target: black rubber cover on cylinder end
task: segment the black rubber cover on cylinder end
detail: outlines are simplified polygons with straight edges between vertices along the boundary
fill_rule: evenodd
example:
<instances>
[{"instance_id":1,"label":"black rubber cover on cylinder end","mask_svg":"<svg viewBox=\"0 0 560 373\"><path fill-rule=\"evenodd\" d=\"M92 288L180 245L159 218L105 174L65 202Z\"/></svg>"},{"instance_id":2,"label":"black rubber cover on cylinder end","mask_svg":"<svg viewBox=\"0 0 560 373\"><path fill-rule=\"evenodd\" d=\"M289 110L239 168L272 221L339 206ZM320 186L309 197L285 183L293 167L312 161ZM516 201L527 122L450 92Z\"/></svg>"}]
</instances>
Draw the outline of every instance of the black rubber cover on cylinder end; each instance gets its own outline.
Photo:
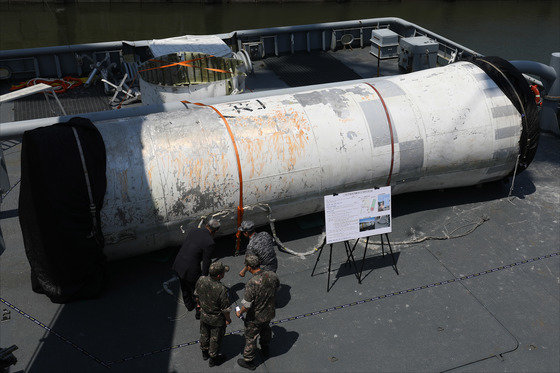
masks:
<instances>
[{"instance_id":1,"label":"black rubber cover on cylinder end","mask_svg":"<svg viewBox=\"0 0 560 373\"><path fill-rule=\"evenodd\" d=\"M21 160L21 183L19 201L19 218L26 252L31 268L31 278L33 291L46 294L54 303L65 303L70 301L97 297L103 289L106 261L103 251L103 246L99 212L102 206L106 188L106 156L104 142L97 128L87 119L76 117L65 123L35 129L24 133L22 141ZM90 181L93 199L97 212L95 217L97 229L93 232L93 220L90 211L90 203L81 158L72 127L76 129L81 143Z\"/></svg>"},{"instance_id":2,"label":"black rubber cover on cylinder end","mask_svg":"<svg viewBox=\"0 0 560 373\"><path fill-rule=\"evenodd\" d=\"M522 131L519 144L520 146L520 155L517 173L521 172L528 167L536 154L540 132L539 119L539 113L534 96L528 83L521 73L511 64L507 61L501 58L492 56L486 56L482 57L470 57L465 60L476 65L484 71L498 86L510 100L522 117Z\"/></svg>"}]
</instances>

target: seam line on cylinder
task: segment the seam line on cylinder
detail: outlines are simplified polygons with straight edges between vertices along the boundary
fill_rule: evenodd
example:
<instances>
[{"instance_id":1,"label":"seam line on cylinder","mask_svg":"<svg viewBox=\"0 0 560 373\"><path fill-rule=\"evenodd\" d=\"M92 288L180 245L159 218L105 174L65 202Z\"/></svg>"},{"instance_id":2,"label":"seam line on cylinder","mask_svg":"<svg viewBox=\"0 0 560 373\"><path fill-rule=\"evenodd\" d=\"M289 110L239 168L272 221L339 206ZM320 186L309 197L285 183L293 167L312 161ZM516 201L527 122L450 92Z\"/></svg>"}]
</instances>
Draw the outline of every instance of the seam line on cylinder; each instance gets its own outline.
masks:
<instances>
[{"instance_id":1,"label":"seam line on cylinder","mask_svg":"<svg viewBox=\"0 0 560 373\"><path fill-rule=\"evenodd\" d=\"M389 128L391 141L391 161L389 174L386 185L389 186L391 181L392 174L394 165L394 140L392 124L388 110L384 100L378 90L372 85L370 83L364 82L364 83L372 88L376 93L380 99L380 100L385 111Z\"/></svg>"}]
</instances>

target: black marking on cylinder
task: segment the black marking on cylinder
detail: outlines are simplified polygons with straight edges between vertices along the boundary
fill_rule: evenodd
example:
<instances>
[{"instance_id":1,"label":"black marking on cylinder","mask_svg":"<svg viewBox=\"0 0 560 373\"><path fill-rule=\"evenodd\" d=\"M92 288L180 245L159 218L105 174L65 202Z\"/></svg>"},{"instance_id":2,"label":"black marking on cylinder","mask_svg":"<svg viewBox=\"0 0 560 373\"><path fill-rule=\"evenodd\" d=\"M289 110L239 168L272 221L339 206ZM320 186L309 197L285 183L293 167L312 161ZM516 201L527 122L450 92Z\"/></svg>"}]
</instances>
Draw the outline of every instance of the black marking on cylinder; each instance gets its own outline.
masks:
<instances>
[{"instance_id":1,"label":"black marking on cylinder","mask_svg":"<svg viewBox=\"0 0 560 373\"><path fill-rule=\"evenodd\" d=\"M502 91L499 87L495 86L493 87L485 88L483 91L486 96L486 97L491 98L500 96L504 96Z\"/></svg>"},{"instance_id":2,"label":"black marking on cylinder","mask_svg":"<svg viewBox=\"0 0 560 373\"><path fill-rule=\"evenodd\" d=\"M418 139L416 140L400 142L399 145L400 162L399 177L404 178L408 178L405 176L417 177L421 174L424 158L424 143L423 139Z\"/></svg>"},{"instance_id":3,"label":"black marking on cylinder","mask_svg":"<svg viewBox=\"0 0 560 373\"><path fill-rule=\"evenodd\" d=\"M502 106L494 107L491 108L493 117L495 118L509 116L513 115L518 112L517 111L513 105L506 105Z\"/></svg>"},{"instance_id":4,"label":"black marking on cylinder","mask_svg":"<svg viewBox=\"0 0 560 373\"><path fill-rule=\"evenodd\" d=\"M368 88L363 88L362 85L358 85L360 86L354 86L350 88L345 88L344 90L347 92L356 94L360 96L367 96L371 94L370 90L366 89Z\"/></svg>"},{"instance_id":5,"label":"black marking on cylinder","mask_svg":"<svg viewBox=\"0 0 560 373\"><path fill-rule=\"evenodd\" d=\"M345 92L341 89L326 89L319 91L314 91L306 93L294 94L294 96L303 107L308 106L322 104L330 106L337 116L341 118L346 118L350 116L350 113L348 107L348 101L344 95Z\"/></svg>"},{"instance_id":6,"label":"black marking on cylinder","mask_svg":"<svg viewBox=\"0 0 560 373\"><path fill-rule=\"evenodd\" d=\"M390 81L386 80L382 80L375 83L375 86L379 91L384 99L397 96L403 96L407 94L396 84Z\"/></svg>"},{"instance_id":7,"label":"black marking on cylinder","mask_svg":"<svg viewBox=\"0 0 560 373\"><path fill-rule=\"evenodd\" d=\"M375 101L362 102L359 104L363 112L369 127L372 139L372 143L374 147L386 146L391 144L391 137L385 111L380 100L373 100ZM398 142L396 130L393 129L394 144Z\"/></svg>"},{"instance_id":8,"label":"black marking on cylinder","mask_svg":"<svg viewBox=\"0 0 560 373\"><path fill-rule=\"evenodd\" d=\"M518 137L520 136L521 128L518 126L512 126L508 127L505 127L496 129L495 132L495 140L498 140L506 138L514 137Z\"/></svg>"}]
</instances>

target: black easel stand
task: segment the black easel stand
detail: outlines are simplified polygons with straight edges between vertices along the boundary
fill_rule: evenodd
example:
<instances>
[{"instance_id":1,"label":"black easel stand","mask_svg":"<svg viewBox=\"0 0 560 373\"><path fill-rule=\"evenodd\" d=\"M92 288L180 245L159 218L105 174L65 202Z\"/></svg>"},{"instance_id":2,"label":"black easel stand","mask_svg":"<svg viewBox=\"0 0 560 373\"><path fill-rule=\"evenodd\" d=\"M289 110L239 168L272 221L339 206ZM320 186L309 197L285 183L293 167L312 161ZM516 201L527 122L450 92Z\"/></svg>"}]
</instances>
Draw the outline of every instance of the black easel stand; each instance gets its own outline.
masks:
<instances>
[{"instance_id":1,"label":"black easel stand","mask_svg":"<svg viewBox=\"0 0 560 373\"><path fill-rule=\"evenodd\" d=\"M329 259L328 268L327 293L330 289L330 276L332 260L332 250L333 244L330 244L330 252ZM311 276L313 276L318 263L322 253L324 246L324 244L320 249L313 269L312 272Z\"/></svg>"},{"instance_id":2,"label":"black easel stand","mask_svg":"<svg viewBox=\"0 0 560 373\"><path fill-rule=\"evenodd\" d=\"M353 254L359 240L358 238L352 246L349 241L344 241L345 250L347 255L347 260L345 264L353 264L355 271L354 275L355 275L360 285L362 281L363 268L370 237L368 236L366 239L366 243L364 250L361 267L359 273L358 271ZM393 263L393 267L398 276L399 274L391 244L387 233L380 235L382 252L383 258L385 255L385 245L383 237L384 235L387 242L392 259ZM330 247L329 252L328 275L327 282L327 293L330 289L330 277L332 262L332 252L333 244L329 244ZM324 247L325 246L321 247L311 274L313 276L321 256Z\"/></svg>"},{"instance_id":3,"label":"black easel stand","mask_svg":"<svg viewBox=\"0 0 560 373\"><path fill-rule=\"evenodd\" d=\"M385 247L383 236L385 236L388 245L392 260L393 264L392 266L397 274L398 276L399 274L391 244L390 243L389 237L387 233L380 235L382 254L383 258L385 256L384 245ZM358 280L361 285L363 269L366 253L369 242L370 237L366 237L366 244L364 248L364 252L361 266L358 279Z\"/></svg>"}]
</instances>

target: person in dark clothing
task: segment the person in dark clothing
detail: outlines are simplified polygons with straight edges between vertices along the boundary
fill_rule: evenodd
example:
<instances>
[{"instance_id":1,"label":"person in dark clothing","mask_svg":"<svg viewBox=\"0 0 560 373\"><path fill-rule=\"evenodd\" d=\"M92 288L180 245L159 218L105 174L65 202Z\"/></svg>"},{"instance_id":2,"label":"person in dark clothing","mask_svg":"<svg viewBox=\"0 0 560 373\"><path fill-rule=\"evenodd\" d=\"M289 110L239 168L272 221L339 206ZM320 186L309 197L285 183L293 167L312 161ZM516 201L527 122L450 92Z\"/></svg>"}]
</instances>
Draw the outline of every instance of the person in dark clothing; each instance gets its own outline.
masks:
<instances>
[{"instance_id":1,"label":"person in dark clothing","mask_svg":"<svg viewBox=\"0 0 560 373\"><path fill-rule=\"evenodd\" d=\"M276 272L278 267L278 263L276 255L276 245L272 236L268 232L264 232L255 233L255 226L253 222L249 220L244 220L238 229L249 241L246 251L246 255L256 255L260 261L260 268L263 270ZM239 273L240 277L244 277L247 270L246 265Z\"/></svg>"},{"instance_id":2,"label":"person in dark clothing","mask_svg":"<svg viewBox=\"0 0 560 373\"><path fill-rule=\"evenodd\" d=\"M201 275L208 276L211 260L215 245L213 238L220 226L220 222L215 219L210 219L204 228L193 228L188 231L184 242L173 264L172 268L176 273L180 280L184 304L189 312L196 308L196 319L200 319L200 307L198 307L194 294L195 286L197 281Z\"/></svg>"}]
</instances>

